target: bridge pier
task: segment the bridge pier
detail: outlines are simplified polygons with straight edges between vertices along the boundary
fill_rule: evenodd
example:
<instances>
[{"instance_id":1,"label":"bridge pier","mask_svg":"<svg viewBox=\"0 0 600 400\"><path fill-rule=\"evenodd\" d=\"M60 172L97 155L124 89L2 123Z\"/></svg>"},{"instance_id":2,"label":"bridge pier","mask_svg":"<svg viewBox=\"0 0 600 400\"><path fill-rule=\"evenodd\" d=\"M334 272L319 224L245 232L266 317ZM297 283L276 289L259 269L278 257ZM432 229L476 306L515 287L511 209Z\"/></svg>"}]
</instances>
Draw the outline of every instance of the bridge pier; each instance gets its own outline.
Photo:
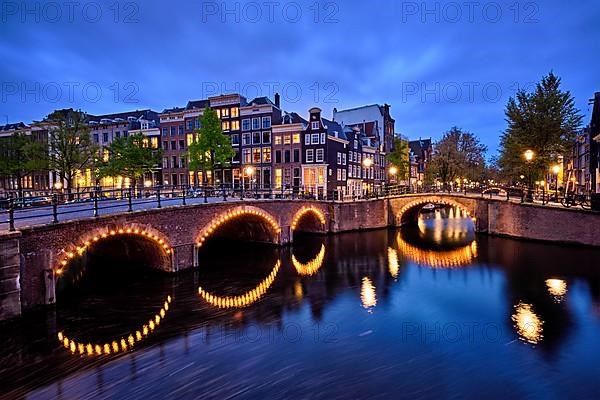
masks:
<instances>
[{"instance_id":1,"label":"bridge pier","mask_svg":"<svg viewBox=\"0 0 600 400\"><path fill-rule=\"evenodd\" d=\"M0 320L3 320L21 315L21 302L20 298L21 294L20 281L20 266L21 262L20 257L20 232L14 232L10 233L0 233Z\"/></svg>"},{"instance_id":2,"label":"bridge pier","mask_svg":"<svg viewBox=\"0 0 600 400\"><path fill-rule=\"evenodd\" d=\"M186 244L178 245L173 247L173 251L171 257L171 269L166 271L172 273L196 267L198 266L198 249L195 243Z\"/></svg>"}]
</instances>

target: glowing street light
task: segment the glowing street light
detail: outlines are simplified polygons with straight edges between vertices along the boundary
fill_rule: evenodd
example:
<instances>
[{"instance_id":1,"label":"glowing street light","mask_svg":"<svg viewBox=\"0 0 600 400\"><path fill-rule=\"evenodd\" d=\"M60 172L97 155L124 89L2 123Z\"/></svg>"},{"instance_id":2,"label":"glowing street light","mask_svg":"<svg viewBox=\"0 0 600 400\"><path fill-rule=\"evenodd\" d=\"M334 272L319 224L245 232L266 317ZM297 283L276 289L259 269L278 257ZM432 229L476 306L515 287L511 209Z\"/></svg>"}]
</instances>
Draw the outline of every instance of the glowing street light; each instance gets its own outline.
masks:
<instances>
[{"instance_id":1,"label":"glowing street light","mask_svg":"<svg viewBox=\"0 0 600 400\"><path fill-rule=\"evenodd\" d=\"M528 167L528 186L527 201L529 202L533 202L532 183L532 162L535 156L534 150L528 149L523 154L524 157Z\"/></svg>"},{"instance_id":2,"label":"glowing street light","mask_svg":"<svg viewBox=\"0 0 600 400\"><path fill-rule=\"evenodd\" d=\"M63 189L62 188L63 186L61 182L57 182L54 184L54 188L57 190Z\"/></svg>"},{"instance_id":3,"label":"glowing street light","mask_svg":"<svg viewBox=\"0 0 600 400\"><path fill-rule=\"evenodd\" d=\"M560 165L557 164L552 167L552 172L554 173L555 177L555 190L556 196L558 199L558 176L560 172L561 168Z\"/></svg>"},{"instance_id":4,"label":"glowing street light","mask_svg":"<svg viewBox=\"0 0 600 400\"><path fill-rule=\"evenodd\" d=\"M535 155L534 151L529 149L530 150L526 150L524 153L525 160L529 163L534 160Z\"/></svg>"},{"instance_id":5,"label":"glowing street light","mask_svg":"<svg viewBox=\"0 0 600 400\"><path fill-rule=\"evenodd\" d=\"M150 180L145 180L144 183L144 187L148 188L152 186L152 181Z\"/></svg>"},{"instance_id":6,"label":"glowing street light","mask_svg":"<svg viewBox=\"0 0 600 400\"><path fill-rule=\"evenodd\" d=\"M398 172L398 168L394 166L390 166L389 170L389 174L392 176L396 176Z\"/></svg>"},{"instance_id":7,"label":"glowing street light","mask_svg":"<svg viewBox=\"0 0 600 400\"><path fill-rule=\"evenodd\" d=\"M367 187L368 187L368 183L370 172L369 170L372 165L373 165L373 161L371 158L367 157L365 157L362 162L363 166L367 169L366 174L367 172ZM367 190L367 198L368 196L368 189Z\"/></svg>"}]
</instances>

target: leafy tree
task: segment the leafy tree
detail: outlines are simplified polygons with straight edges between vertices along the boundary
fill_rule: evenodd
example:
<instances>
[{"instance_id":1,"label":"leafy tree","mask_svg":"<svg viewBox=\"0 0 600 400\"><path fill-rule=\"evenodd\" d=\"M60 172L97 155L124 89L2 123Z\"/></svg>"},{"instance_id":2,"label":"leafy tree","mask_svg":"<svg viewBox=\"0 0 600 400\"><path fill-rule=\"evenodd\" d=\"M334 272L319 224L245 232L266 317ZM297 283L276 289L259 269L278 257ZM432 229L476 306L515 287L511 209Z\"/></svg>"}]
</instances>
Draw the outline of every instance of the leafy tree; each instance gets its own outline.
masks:
<instances>
[{"instance_id":1,"label":"leafy tree","mask_svg":"<svg viewBox=\"0 0 600 400\"><path fill-rule=\"evenodd\" d=\"M394 166L398 169L397 176L399 180L403 180L407 179L408 174L409 162L409 153L408 142L399 137L394 137L392 150L387 156L388 161Z\"/></svg>"},{"instance_id":2,"label":"leafy tree","mask_svg":"<svg viewBox=\"0 0 600 400\"><path fill-rule=\"evenodd\" d=\"M48 166L47 151L43 144L34 140L31 136L21 132L15 132L12 136L4 138L0 141L0 176L10 177L14 177L17 182L18 197L23 197L22 179L35 171L46 170Z\"/></svg>"},{"instance_id":3,"label":"leafy tree","mask_svg":"<svg viewBox=\"0 0 600 400\"><path fill-rule=\"evenodd\" d=\"M50 124L49 133L50 150L49 155L49 168L57 171L60 178L66 182L65 188L70 193L78 171L82 171L87 167L91 167L98 149L91 137L86 114L81 111L76 111L72 109L56 110L44 120Z\"/></svg>"},{"instance_id":4,"label":"leafy tree","mask_svg":"<svg viewBox=\"0 0 600 400\"><path fill-rule=\"evenodd\" d=\"M543 77L532 92L521 90L516 94L516 98L511 97L508 102L505 111L508 126L501 138L499 165L506 176L514 177L525 173L527 168L523 159L524 152L529 149L535 151L535 158L532 165L533 171L545 171L561 155L566 154L572 144L583 117L575 106L574 99L570 92L561 90L561 79L551 72Z\"/></svg>"},{"instance_id":5,"label":"leafy tree","mask_svg":"<svg viewBox=\"0 0 600 400\"><path fill-rule=\"evenodd\" d=\"M485 153L487 149L474 134L464 131L457 127L453 127L435 144L433 153L430 164L430 168L445 185L452 182L457 178L466 178L474 180L480 179L485 167Z\"/></svg>"},{"instance_id":6,"label":"leafy tree","mask_svg":"<svg viewBox=\"0 0 600 400\"><path fill-rule=\"evenodd\" d=\"M222 129L221 122L215 111L207 107L200 119L200 128L196 130L196 136L193 141L188 147L189 168L193 171L195 179L199 170L207 171L211 170L214 179L214 173L215 167L220 166L221 168L229 166L232 158L235 154L229 138L223 134ZM203 176L204 184L208 183L204 172Z\"/></svg>"},{"instance_id":7,"label":"leafy tree","mask_svg":"<svg viewBox=\"0 0 600 400\"><path fill-rule=\"evenodd\" d=\"M121 176L129 178L131 182L131 186L135 188L139 180L143 178L145 174L153 172L161 160L161 154L160 150L150 147L144 135L140 134L137 134L115 139L106 149L107 155L106 161L102 162L99 171L100 177L116 177Z\"/></svg>"}]
</instances>

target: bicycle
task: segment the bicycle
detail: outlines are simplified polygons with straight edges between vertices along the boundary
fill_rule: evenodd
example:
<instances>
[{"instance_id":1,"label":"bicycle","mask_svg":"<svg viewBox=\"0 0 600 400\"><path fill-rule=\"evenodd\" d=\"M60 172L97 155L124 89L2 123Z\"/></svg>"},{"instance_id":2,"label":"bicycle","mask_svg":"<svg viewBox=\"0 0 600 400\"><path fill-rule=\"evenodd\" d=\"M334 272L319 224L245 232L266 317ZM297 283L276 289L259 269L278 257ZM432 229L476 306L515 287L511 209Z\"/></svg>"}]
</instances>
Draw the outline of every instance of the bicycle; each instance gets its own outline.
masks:
<instances>
[{"instance_id":1,"label":"bicycle","mask_svg":"<svg viewBox=\"0 0 600 400\"><path fill-rule=\"evenodd\" d=\"M585 210L591 209L591 201L589 196L582 194L576 194L570 193L565 195L566 196L561 199L561 203L564 207L569 208L573 206L581 206Z\"/></svg>"}]
</instances>

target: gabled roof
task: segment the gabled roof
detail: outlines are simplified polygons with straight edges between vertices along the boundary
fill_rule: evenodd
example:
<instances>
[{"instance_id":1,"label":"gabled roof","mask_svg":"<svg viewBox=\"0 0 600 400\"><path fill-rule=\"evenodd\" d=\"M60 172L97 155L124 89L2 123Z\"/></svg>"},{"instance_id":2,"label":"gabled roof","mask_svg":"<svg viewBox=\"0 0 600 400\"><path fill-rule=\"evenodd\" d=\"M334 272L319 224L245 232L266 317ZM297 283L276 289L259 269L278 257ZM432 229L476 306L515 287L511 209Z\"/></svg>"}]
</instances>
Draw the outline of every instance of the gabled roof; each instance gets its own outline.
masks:
<instances>
[{"instance_id":1,"label":"gabled roof","mask_svg":"<svg viewBox=\"0 0 600 400\"><path fill-rule=\"evenodd\" d=\"M348 139L344 131L344 129L341 125L336 122L328 120L325 118L321 118L324 125L326 126L328 135L331 136L337 137L344 140L348 140Z\"/></svg>"},{"instance_id":2,"label":"gabled roof","mask_svg":"<svg viewBox=\"0 0 600 400\"><path fill-rule=\"evenodd\" d=\"M423 150L431 148L432 144L430 139L421 139L417 140L409 141L409 147L411 152L417 156L422 157L423 155Z\"/></svg>"},{"instance_id":3,"label":"gabled roof","mask_svg":"<svg viewBox=\"0 0 600 400\"><path fill-rule=\"evenodd\" d=\"M260 97L258 97L254 99L249 102L248 103L249 106L254 105L271 105L275 107L276 107L275 103L272 102L268 97L264 96Z\"/></svg>"},{"instance_id":4,"label":"gabled roof","mask_svg":"<svg viewBox=\"0 0 600 400\"><path fill-rule=\"evenodd\" d=\"M115 119L119 118L124 120L124 122L128 122L128 117L133 117L137 120L141 119L150 120L158 120L158 113L149 109L143 110L137 110L111 114L95 115L87 114L89 122L94 121L99 122L103 119L115 120Z\"/></svg>"},{"instance_id":5,"label":"gabled roof","mask_svg":"<svg viewBox=\"0 0 600 400\"><path fill-rule=\"evenodd\" d=\"M308 122L308 121L301 117L298 113L294 112L289 113L285 111L282 117L282 124L292 124L301 123L307 126Z\"/></svg>"},{"instance_id":6,"label":"gabled roof","mask_svg":"<svg viewBox=\"0 0 600 400\"><path fill-rule=\"evenodd\" d=\"M187 110L196 109L205 109L205 108L210 106L210 101L207 99L201 99L203 100L198 100L188 101L187 106L185 107Z\"/></svg>"},{"instance_id":7,"label":"gabled roof","mask_svg":"<svg viewBox=\"0 0 600 400\"><path fill-rule=\"evenodd\" d=\"M10 131L23 129L27 127L27 125L26 124L22 122L17 122L19 123L14 123L3 125L0 126L0 131Z\"/></svg>"}]
</instances>

